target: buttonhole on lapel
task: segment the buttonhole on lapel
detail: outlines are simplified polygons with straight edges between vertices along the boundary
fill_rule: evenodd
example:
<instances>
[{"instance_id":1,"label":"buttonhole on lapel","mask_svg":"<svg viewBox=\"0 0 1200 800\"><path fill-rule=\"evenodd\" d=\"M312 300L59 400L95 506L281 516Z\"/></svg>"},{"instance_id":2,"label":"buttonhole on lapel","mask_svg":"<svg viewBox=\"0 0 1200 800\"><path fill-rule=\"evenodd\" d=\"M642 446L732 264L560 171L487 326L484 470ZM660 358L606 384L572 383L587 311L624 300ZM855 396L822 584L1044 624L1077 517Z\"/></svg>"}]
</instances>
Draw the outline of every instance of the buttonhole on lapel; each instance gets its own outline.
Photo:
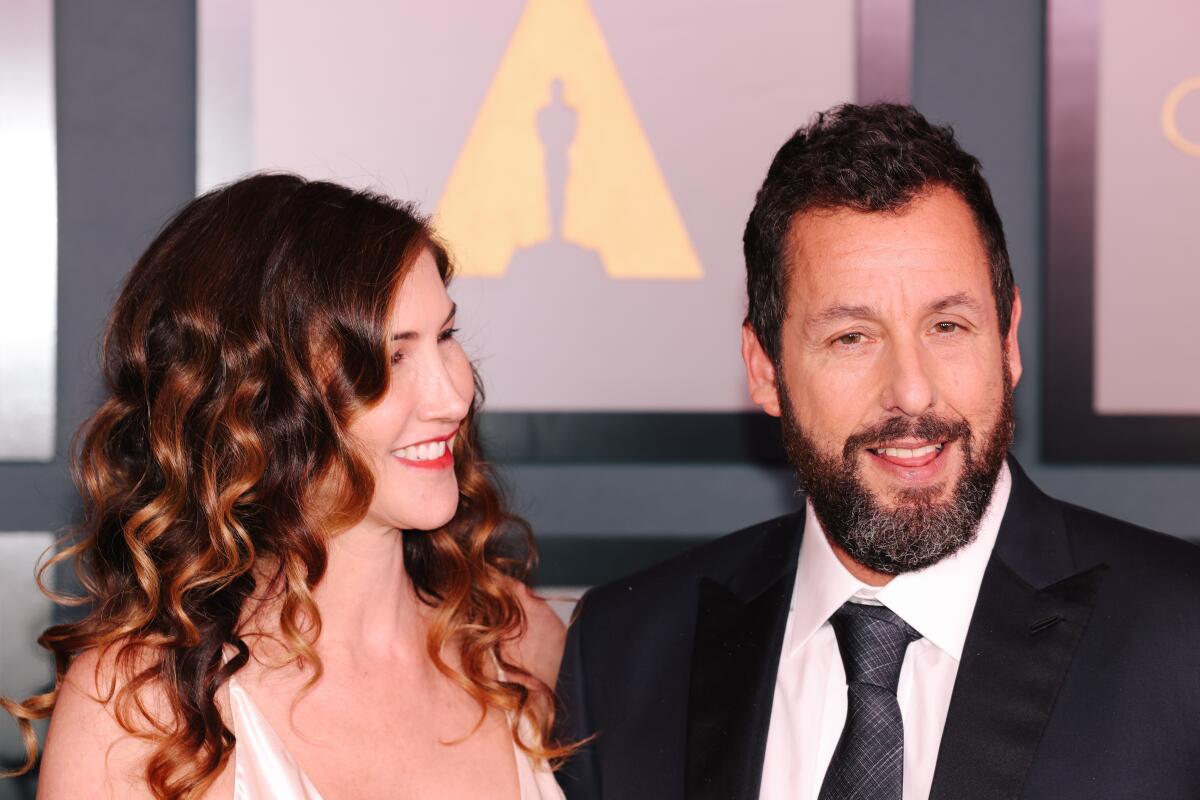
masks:
<instances>
[{"instance_id":1,"label":"buttonhole on lapel","mask_svg":"<svg viewBox=\"0 0 1200 800\"><path fill-rule=\"evenodd\" d=\"M1052 615L1039 620L1033 623L1030 628L1030 634L1037 634L1055 625L1064 618L1060 615Z\"/></svg>"}]
</instances>

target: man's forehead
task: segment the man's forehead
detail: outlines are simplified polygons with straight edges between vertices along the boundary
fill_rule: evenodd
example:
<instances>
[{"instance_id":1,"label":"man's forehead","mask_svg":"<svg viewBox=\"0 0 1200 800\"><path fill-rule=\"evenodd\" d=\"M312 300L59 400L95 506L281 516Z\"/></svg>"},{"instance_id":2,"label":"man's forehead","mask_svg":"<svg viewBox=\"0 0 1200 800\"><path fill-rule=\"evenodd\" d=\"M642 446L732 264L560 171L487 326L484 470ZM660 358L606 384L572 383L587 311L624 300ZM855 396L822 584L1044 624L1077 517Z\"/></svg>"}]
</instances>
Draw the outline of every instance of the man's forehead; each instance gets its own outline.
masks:
<instances>
[{"instance_id":1,"label":"man's forehead","mask_svg":"<svg viewBox=\"0 0 1200 800\"><path fill-rule=\"evenodd\" d=\"M938 186L930 188L916 195L905 204L885 210L863 210L848 206L821 206L803 209L792 215L787 236L791 247L804 247L808 240L824 241L849 236L860 239L871 238L885 239L908 235L942 236L948 238L973 238L982 249L983 245L975 216L970 207L958 193L950 188Z\"/></svg>"},{"instance_id":2,"label":"man's forehead","mask_svg":"<svg viewBox=\"0 0 1200 800\"><path fill-rule=\"evenodd\" d=\"M990 289L990 268L988 254L968 206L950 189L915 200L899 211L865 212L847 208L815 209L796 215L788 231L786 260L789 282L798 291L843 294L840 290L877 295L890 288L930 284L929 289L943 294ZM855 302L853 297L823 298L823 302ZM954 284L947 292L938 287L944 284Z\"/></svg>"},{"instance_id":3,"label":"man's forehead","mask_svg":"<svg viewBox=\"0 0 1200 800\"><path fill-rule=\"evenodd\" d=\"M819 286L811 282L791 283L788 300L788 316L795 318L807 328L835 325L849 319L870 319L881 320L946 313L978 319L995 313L991 286L984 280L966 279L966 274L958 273L947 277L923 277L918 279L908 276L873 280L867 275L859 275L857 280L825 280Z\"/></svg>"}]
</instances>

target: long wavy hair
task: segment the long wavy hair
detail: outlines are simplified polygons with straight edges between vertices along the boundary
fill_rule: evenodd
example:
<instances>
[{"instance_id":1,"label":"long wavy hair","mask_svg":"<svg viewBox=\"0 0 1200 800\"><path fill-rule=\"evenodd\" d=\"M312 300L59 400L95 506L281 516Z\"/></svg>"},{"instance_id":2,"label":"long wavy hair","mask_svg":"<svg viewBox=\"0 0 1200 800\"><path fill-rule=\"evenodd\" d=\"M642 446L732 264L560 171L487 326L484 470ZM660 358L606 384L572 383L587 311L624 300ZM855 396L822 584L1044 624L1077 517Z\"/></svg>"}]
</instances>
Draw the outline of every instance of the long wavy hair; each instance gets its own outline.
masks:
<instances>
[{"instance_id":1,"label":"long wavy hair","mask_svg":"<svg viewBox=\"0 0 1200 800\"><path fill-rule=\"evenodd\" d=\"M79 431L72 468L84 505L84 521L42 569L73 559L89 610L80 621L52 626L38 640L56 659L56 682L51 692L2 704L21 724L29 770L37 758L37 742L30 721L50 716L72 658L95 647L114 668L101 697L128 733L153 743L144 778L157 798L196 798L208 788L227 762L235 741L215 702L220 689L251 657L239 621L267 590L287 657L321 674L315 647L321 620L312 593L327 568L327 538L363 518L374 494L372 472L353 447L348 424L384 396L390 375L386 346L388 311L407 270L424 249L432 253L446 282L453 271L446 251L414 209L381 196L289 175L271 174L246 178L193 200L166 226L129 274L108 323L101 359L109 396ZM474 421L482 396L476 380L476 397L454 448L460 499L455 517L439 530L403 535L405 565L422 601L435 610L426 649L435 666L479 702L481 723L489 708L507 711L516 744L535 757L558 759L570 751L554 744L552 690L506 656L502 645L519 637L527 625L517 593L534 565L529 526L509 513L477 445ZM458 650L456 667L442 656L449 648Z\"/></svg>"}]
</instances>

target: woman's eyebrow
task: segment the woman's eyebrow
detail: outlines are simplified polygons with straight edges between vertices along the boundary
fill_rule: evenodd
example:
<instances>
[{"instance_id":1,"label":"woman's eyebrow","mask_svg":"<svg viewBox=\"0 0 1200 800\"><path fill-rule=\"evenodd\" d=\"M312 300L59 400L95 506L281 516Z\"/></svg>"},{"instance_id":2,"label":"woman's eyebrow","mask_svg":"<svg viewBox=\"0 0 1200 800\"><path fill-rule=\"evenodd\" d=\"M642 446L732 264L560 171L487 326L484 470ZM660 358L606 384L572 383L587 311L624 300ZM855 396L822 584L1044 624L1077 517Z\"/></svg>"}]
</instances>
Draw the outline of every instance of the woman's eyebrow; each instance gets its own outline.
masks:
<instances>
[{"instance_id":1,"label":"woman's eyebrow","mask_svg":"<svg viewBox=\"0 0 1200 800\"><path fill-rule=\"evenodd\" d=\"M419 334L415 331L407 331L403 332L394 333L391 338L394 341L411 340L417 338ZM450 311L440 327L444 327L448 324L455 318L457 311L457 304L452 302Z\"/></svg>"}]
</instances>

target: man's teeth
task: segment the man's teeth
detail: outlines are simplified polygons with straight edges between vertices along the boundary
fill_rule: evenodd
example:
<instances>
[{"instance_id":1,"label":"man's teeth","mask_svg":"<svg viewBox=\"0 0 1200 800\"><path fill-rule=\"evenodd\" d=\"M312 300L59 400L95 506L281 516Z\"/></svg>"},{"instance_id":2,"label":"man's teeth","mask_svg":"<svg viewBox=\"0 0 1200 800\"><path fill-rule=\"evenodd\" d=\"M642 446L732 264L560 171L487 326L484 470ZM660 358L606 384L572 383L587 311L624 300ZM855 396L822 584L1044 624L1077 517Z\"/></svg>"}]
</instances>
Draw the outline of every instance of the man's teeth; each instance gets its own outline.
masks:
<instances>
[{"instance_id":1,"label":"man's teeth","mask_svg":"<svg viewBox=\"0 0 1200 800\"><path fill-rule=\"evenodd\" d=\"M934 452L940 452L943 448L945 444L933 444L914 449L900 448L877 448L872 451L880 456L887 456L895 458L917 458L925 456Z\"/></svg>"},{"instance_id":2,"label":"man's teeth","mask_svg":"<svg viewBox=\"0 0 1200 800\"><path fill-rule=\"evenodd\" d=\"M448 449L452 449L457 436L453 436L448 440L423 443L393 451L392 455L404 460L415 461L422 461L433 460L443 457Z\"/></svg>"}]
</instances>

